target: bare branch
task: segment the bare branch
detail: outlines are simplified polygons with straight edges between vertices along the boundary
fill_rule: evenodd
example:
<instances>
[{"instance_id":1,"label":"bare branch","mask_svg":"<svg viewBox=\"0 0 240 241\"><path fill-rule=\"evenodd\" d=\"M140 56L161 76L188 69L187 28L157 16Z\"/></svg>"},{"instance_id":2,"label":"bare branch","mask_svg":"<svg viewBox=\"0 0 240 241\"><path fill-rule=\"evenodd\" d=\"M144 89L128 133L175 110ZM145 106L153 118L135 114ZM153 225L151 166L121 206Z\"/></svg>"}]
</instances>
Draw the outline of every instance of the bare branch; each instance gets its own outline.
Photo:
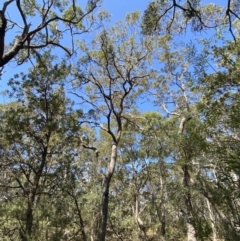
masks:
<instances>
[{"instance_id":1,"label":"bare branch","mask_svg":"<svg viewBox=\"0 0 240 241\"><path fill-rule=\"evenodd\" d=\"M24 23L24 28L22 33L22 37L26 37L25 36L28 32L30 25L27 24L26 17L23 12L20 4L20 0L17 0L16 2L18 10L19 10L21 16Z\"/></svg>"},{"instance_id":2,"label":"bare branch","mask_svg":"<svg viewBox=\"0 0 240 241\"><path fill-rule=\"evenodd\" d=\"M191 1L188 0L184 3L187 3L187 6L178 4L176 0L172 0L172 4L161 11L163 12L158 15L154 21L153 31L158 31L158 26L162 19L170 13L171 14L170 18L170 22L166 28L167 31L170 32L170 30L174 21L175 21L176 11L178 9L181 11L186 18L186 23L188 23L188 21L192 19L196 19L197 20L199 24L195 26L197 31L201 30L204 28L214 28L218 26L214 25L208 25L206 21L203 18L202 12L196 8ZM236 38L233 32L232 22L235 20L230 16L233 15L236 19L240 19L240 16L235 12L231 9L231 0L227 0L227 5L226 16L228 19L229 30L235 42L236 42Z\"/></svg>"},{"instance_id":3,"label":"bare branch","mask_svg":"<svg viewBox=\"0 0 240 241\"><path fill-rule=\"evenodd\" d=\"M18 26L22 29L20 37L18 35L15 39L13 46L5 53L5 36L7 29L7 20L5 16L5 12L10 3L14 2L14 0L11 0L4 3L2 10L0 10L0 19L1 23L0 30L0 68L6 64L11 60L18 54L21 49L34 49L34 48L38 49L46 47L50 45L62 48L70 57L74 53L70 51L70 50L59 43L48 39L48 26L53 22L59 22L65 23L71 25L75 25L83 21L84 18L93 12L96 7L99 0L94 1L90 8L88 9L86 13L76 19L75 19L77 14L76 9L75 0L72 0L73 12L74 12L73 16L69 19L63 18L59 16L55 16L51 18L46 21L47 18L53 5L53 1L49 1L47 5L45 1L42 8L39 12L43 12L45 7L48 7L42 16L41 23L34 29L30 31L30 24L27 23L27 19L25 14L22 9L20 0L16 0L17 9L21 16L21 18L24 24L24 27L20 27L19 24L9 20L13 24ZM36 35L36 33L40 33L44 28L46 31L45 43L35 45L30 43ZM70 27L71 32L72 44L73 42L73 32ZM86 32L84 29L81 33ZM28 52L28 57L30 54ZM74 51L74 47L72 50Z\"/></svg>"},{"instance_id":4,"label":"bare branch","mask_svg":"<svg viewBox=\"0 0 240 241\"><path fill-rule=\"evenodd\" d=\"M165 103L163 102L162 101L161 105L165 112L170 115L174 115L179 117L181 115L179 113L175 112L170 112L167 108Z\"/></svg>"},{"instance_id":5,"label":"bare branch","mask_svg":"<svg viewBox=\"0 0 240 241\"><path fill-rule=\"evenodd\" d=\"M2 10L4 14L9 4L13 2L15 0L8 0L10 1L6 1L3 5L3 6Z\"/></svg>"}]
</instances>

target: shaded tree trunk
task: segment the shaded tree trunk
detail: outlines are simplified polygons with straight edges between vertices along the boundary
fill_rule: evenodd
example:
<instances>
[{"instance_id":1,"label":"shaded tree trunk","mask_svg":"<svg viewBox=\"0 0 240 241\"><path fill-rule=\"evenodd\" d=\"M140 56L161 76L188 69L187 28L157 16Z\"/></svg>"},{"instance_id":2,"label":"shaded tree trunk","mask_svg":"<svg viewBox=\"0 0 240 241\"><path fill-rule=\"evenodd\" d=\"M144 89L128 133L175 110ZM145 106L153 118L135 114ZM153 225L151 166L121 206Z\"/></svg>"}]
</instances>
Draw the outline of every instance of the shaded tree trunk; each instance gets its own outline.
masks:
<instances>
[{"instance_id":1,"label":"shaded tree trunk","mask_svg":"<svg viewBox=\"0 0 240 241\"><path fill-rule=\"evenodd\" d=\"M193 225L193 219L192 215L193 211L191 199L191 194L189 190L190 178L189 170L190 156L188 156L186 161L189 163L185 163L182 167L183 173L183 187L185 190L185 197L184 195L186 210L187 228L187 240L190 241L197 241L196 236L196 231L194 226ZM183 135L185 128L186 123L193 118L190 115L186 117L184 116L180 122L178 134Z\"/></svg>"},{"instance_id":2,"label":"shaded tree trunk","mask_svg":"<svg viewBox=\"0 0 240 241\"><path fill-rule=\"evenodd\" d=\"M115 142L113 145L112 143L111 157L110 161L106 174L104 175L102 189L102 194L101 213L99 225L98 236L98 241L105 241L107 225L108 212L109 194L109 189L112 176L113 175L116 162L117 158L117 145Z\"/></svg>"},{"instance_id":3,"label":"shaded tree trunk","mask_svg":"<svg viewBox=\"0 0 240 241\"><path fill-rule=\"evenodd\" d=\"M47 155L48 145L44 146L42 153L42 158L41 163L36 173L35 174L33 186L27 190L26 190L28 194L28 204L26 212L26 216L25 233L21 235L22 240L25 241L30 241L32 236L33 216L33 212L34 204L36 197L37 190L39 189L39 183L44 167L46 163L47 157ZM50 137L50 133L48 133L47 139L47 143L49 141ZM28 185L30 186L30 182Z\"/></svg>"},{"instance_id":4,"label":"shaded tree trunk","mask_svg":"<svg viewBox=\"0 0 240 241\"><path fill-rule=\"evenodd\" d=\"M26 235L23 236L23 241L27 241L31 239L32 232L33 216L33 210L35 195L33 190L31 190L28 197L28 205L26 213Z\"/></svg>"},{"instance_id":5,"label":"shaded tree trunk","mask_svg":"<svg viewBox=\"0 0 240 241\"><path fill-rule=\"evenodd\" d=\"M82 239L83 241L87 241L87 237L84 229L84 223L82 217L81 211L76 197L72 197L74 198L74 202L77 209L77 212L79 220L79 225L81 229L81 233Z\"/></svg>"}]
</instances>

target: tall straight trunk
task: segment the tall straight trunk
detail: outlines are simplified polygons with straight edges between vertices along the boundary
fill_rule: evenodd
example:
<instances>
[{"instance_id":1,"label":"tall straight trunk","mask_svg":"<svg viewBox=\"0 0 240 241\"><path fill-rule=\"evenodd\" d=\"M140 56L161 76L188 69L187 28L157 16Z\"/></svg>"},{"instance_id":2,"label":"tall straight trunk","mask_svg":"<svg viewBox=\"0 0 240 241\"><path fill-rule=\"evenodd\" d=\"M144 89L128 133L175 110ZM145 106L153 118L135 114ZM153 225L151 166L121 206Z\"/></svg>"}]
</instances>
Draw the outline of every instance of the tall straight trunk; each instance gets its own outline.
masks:
<instances>
[{"instance_id":1,"label":"tall straight trunk","mask_svg":"<svg viewBox=\"0 0 240 241\"><path fill-rule=\"evenodd\" d=\"M139 196L135 195L135 209L133 206L133 210L135 213L134 212L136 222L137 222L139 228L142 232L142 234L140 234L139 239L145 241L147 241L146 230L146 228L143 221L142 220L139 215L139 204L138 197Z\"/></svg>"},{"instance_id":2,"label":"tall straight trunk","mask_svg":"<svg viewBox=\"0 0 240 241\"><path fill-rule=\"evenodd\" d=\"M185 196L185 202L187 213L186 211L187 225L187 233L188 241L197 241L196 238L196 231L193 225L192 220L193 222L192 211L193 211L191 199L191 195L189 191L186 191ZM188 168L188 164L186 164L182 167L184 175L183 180L183 184L184 188L188 189L190 182L190 176Z\"/></svg>"},{"instance_id":3,"label":"tall straight trunk","mask_svg":"<svg viewBox=\"0 0 240 241\"><path fill-rule=\"evenodd\" d=\"M112 145L110 162L106 173L104 176L102 190L102 195L101 212L99 228L98 233L98 241L105 241L107 225L108 212L109 194L109 188L112 176L114 172L116 162L117 158L117 144L115 143L113 144Z\"/></svg>"},{"instance_id":4,"label":"tall straight trunk","mask_svg":"<svg viewBox=\"0 0 240 241\"><path fill-rule=\"evenodd\" d=\"M28 207L26 213L26 235L23 236L23 240L25 241L25 240L27 241L31 239L32 232L33 218L33 209L35 196L35 192L32 191L34 190L31 190L28 197Z\"/></svg>"},{"instance_id":5,"label":"tall straight trunk","mask_svg":"<svg viewBox=\"0 0 240 241\"><path fill-rule=\"evenodd\" d=\"M161 237L160 239L161 241L165 240L166 228L166 224L165 209L165 205L164 190L165 192L164 185L164 179L165 181L164 172L164 163L162 159L160 157L158 161L159 165L159 172L160 170L159 178L160 192L159 190L160 197L156 198L154 195L154 202L156 206L156 210L160 225L160 233ZM161 155L159 152L159 156Z\"/></svg>"},{"instance_id":6,"label":"tall straight trunk","mask_svg":"<svg viewBox=\"0 0 240 241\"><path fill-rule=\"evenodd\" d=\"M20 234L22 240L24 241L28 241L32 240L32 230L34 218L33 213L34 203L36 200L36 195L37 191L39 188L39 182L46 162L47 154L47 146L45 146L43 151L42 154L42 159L39 167L36 173L35 174L33 185L28 192L28 204L26 212L26 217L25 232Z\"/></svg>"},{"instance_id":7,"label":"tall straight trunk","mask_svg":"<svg viewBox=\"0 0 240 241\"><path fill-rule=\"evenodd\" d=\"M72 197L74 198L74 202L77 209L77 212L79 220L79 225L81 229L82 241L87 241L87 238L84 227L84 223L82 217L81 211L77 200L76 196Z\"/></svg>"},{"instance_id":8,"label":"tall straight trunk","mask_svg":"<svg viewBox=\"0 0 240 241\"><path fill-rule=\"evenodd\" d=\"M164 163L162 159L160 161L159 159L160 169L160 176L159 178L161 190L160 193L160 212L158 211L159 212L158 215L160 219L161 227L161 232L162 240L166 239L164 237L166 233L166 226L165 209L164 191ZM160 156L160 153L159 154Z\"/></svg>"},{"instance_id":9,"label":"tall straight trunk","mask_svg":"<svg viewBox=\"0 0 240 241\"><path fill-rule=\"evenodd\" d=\"M196 231L194 226L193 225L193 219L192 215L193 211L191 199L191 195L190 191L186 190L189 188L190 180L189 168L190 158L188 157L187 159L188 163L187 163L182 166L183 174L183 186L186 191L185 192L185 196L184 196L186 208L187 230L187 240L190 241L197 241L196 236ZM186 123L193 118L189 115L187 116L183 116L183 117L180 123L179 128L178 134L183 135L185 128ZM189 109L188 107L188 111L189 113Z\"/></svg>"},{"instance_id":10,"label":"tall straight trunk","mask_svg":"<svg viewBox=\"0 0 240 241\"><path fill-rule=\"evenodd\" d=\"M211 224L213 236L212 237L212 241L216 241L217 239L217 233L215 225L215 220L212 208L211 207L209 200L206 198L207 205L209 213Z\"/></svg>"}]
</instances>

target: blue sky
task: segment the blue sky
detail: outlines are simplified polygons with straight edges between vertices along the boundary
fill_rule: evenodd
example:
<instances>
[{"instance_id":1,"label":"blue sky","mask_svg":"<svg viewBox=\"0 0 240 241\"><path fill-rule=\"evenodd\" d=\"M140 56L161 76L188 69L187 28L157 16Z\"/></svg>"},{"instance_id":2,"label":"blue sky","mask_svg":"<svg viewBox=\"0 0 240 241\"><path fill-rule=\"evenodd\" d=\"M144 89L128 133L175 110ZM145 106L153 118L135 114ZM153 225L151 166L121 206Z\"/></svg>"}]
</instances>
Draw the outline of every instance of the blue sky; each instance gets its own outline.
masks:
<instances>
[{"instance_id":1,"label":"blue sky","mask_svg":"<svg viewBox=\"0 0 240 241\"><path fill-rule=\"evenodd\" d=\"M144 12L147 6L150 1L148 0L103 0L102 8L103 8L109 11L110 14L111 12L112 19L114 22L118 20L122 19L125 17L126 13L132 12L138 10Z\"/></svg>"},{"instance_id":2,"label":"blue sky","mask_svg":"<svg viewBox=\"0 0 240 241\"><path fill-rule=\"evenodd\" d=\"M125 17L126 13L134 11L139 10L143 12L146 8L149 1L147 0L139 0L135 1L131 0L103 0L102 6L101 7L102 9L106 9L111 15L111 24L112 24L117 21L122 19ZM17 65L13 62L6 65L4 69L4 73L0 81L0 93L6 89L7 87L7 83L10 78L13 77L14 74L22 72L26 72L29 66L30 66L29 62L28 64L24 63L24 64L20 66L15 66ZM16 12L16 9L14 7L14 3L13 3L7 13L7 15L11 17L11 19L16 21L20 21L20 16L15 14L14 16L12 12ZM9 101L9 99L5 96L0 94L0 103L5 103ZM11 35L7 34L7 36L9 40L15 35ZM82 1L78 1L79 3L86 2L81 0Z\"/></svg>"},{"instance_id":3,"label":"blue sky","mask_svg":"<svg viewBox=\"0 0 240 241\"><path fill-rule=\"evenodd\" d=\"M124 18L126 14L127 13L138 10L142 12L143 13L147 6L150 1L148 0L103 0L102 6L101 7L102 9L106 9L111 15L111 21L110 25L117 21ZM7 64L4 70L5 72L0 83L0 91L2 91L7 88L6 87L7 81L12 77L14 73L25 72L27 71L29 64L24 64L20 66L16 66L16 64L12 63L8 63L10 64ZM13 9L9 9L8 15L12 18L18 18L20 17L12 14L14 11L14 7ZM1 95L0 96L0 102L5 103L8 101L8 98ZM226 0L215 0L216 3L224 5L226 4ZM78 3L87 2L85 1L79 0ZM210 1L206 1L206 0L203 2L212 2ZM9 38L13 37L10 34Z\"/></svg>"}]
</instances>

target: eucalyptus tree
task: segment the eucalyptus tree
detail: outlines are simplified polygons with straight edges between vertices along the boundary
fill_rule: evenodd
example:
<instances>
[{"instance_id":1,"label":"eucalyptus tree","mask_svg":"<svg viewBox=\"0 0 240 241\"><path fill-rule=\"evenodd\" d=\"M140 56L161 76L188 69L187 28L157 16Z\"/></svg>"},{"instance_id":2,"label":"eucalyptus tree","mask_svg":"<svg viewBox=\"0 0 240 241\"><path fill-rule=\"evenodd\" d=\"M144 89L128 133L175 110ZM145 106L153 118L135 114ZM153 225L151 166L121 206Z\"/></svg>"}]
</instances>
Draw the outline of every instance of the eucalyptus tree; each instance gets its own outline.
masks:
<instances>
[{"instance_id":1,"label":"eucalyptus tree","mask_svg":"<svg viewBox=\"0 0 240 241\"><path fill-rule=\"evenodd\" d=\"M184 237L184 230L180 228L178 214L178 208L173 205L174 201L172 200L173 192L176 192L176 185L174 181L176 175L173 170L171 160L173 159L175 148L169 137L177 130L175 120L166 118L155 112L148 112L134 117L127 122L128 129L123 132L123 137L120 145L121 161L122 170L126 170L129 174L123 179L123 183L127 181L126 189L124 195L127 200L125 207L132 203L132 212L125 213L123 220L128 219L128 221L133 214L138 223L140 232L133 228L131 234L132 239L143 240L173 240L171 239L180 240ZM176 233L175 228L178 229ZM130 221L128 226L130 227Z\"/></svg>"},{"instance_id":2,"label":"eucalyptus tree","mask_svg":"<svg viewBox=\"0 0 240 241\"><path fill-rule=\"evenodd\" d=\"M144 150L146 157L146 163L148 163L150 174L146 186L149 193L149 199L146 194L145 196L148 200L148 211L152 217L147 219L150 220L152 236L161 240L167 240L173 237L177 240L181 237L182 239L182 230L179 230L177 236L173 227L178 225L178 221L177 215L173 214L172 210L173 206L171 204L171 193L174 188L174 184L171 180L170 175L175 176L174 172L171 172L172 167L173 149L174 149L169 138L170 135L176 131L175 120L164 117L157 112L148 112L143 115L144 118L141 122L141 139L140 137L141 150ZM171 223L174 219L174 225ZM171 225L171 231L169 230Z\"/></svg>"},{"instance_id":3,"label":"eucalyptus tree","mask_svg":"<svg viewBox=\"0 0 240 241\"><path fill-rule=\"evenodd\" d=\"M18 64L20 64L30 57L30 54L37 54L39 50L48 46L61 48L70 56L75 52L74 41L74 35L89 31L94 23L93 21L92 15L98 4L99 0L88 1L85 12L80 6L78 6L75 0L68 1L64 0L37 0L30 1L9 0L3 1L3 5L0 12L0 67L4 67L7 63L17 57ZM63 40L68 36L68 44L66 45Z\"/></svg>"},{"instance_id":4,"label":"eucalyptus tree","mask_svg":"<svg viewBox=\"0 0 240 241\"><path fill-rule=\"evenodd\" d=\"M13 90L12 94L19 101L1 105L1 171L4 178L1 184L1 210L7 214L1 216L1 237L7 240L35 240L39 239L44 240L67 240L76 236L80 229L84 238L84 233L83 226L74 226L71 222L75 219L79 220L80 216L70 209L71 200L58 190L66 189L69 181L74 177L74 169L70 168L75 159L75 155L80 142L78 136L80 128L79 121L82 113L73 111L71 105L71 101L66 98L63 82L68 76L69 68L64 62L54 65L55 60L47 52L44 56L45 65L42 61L37 63L36 68L33 68L28 75L22 74L10 80ZM68 212L66 212L66 202L68 202ZM76 205L73 205L73 210L76 210ZM70 237L66 236L70 231ZM19 81L22 77L22 83Z\"/></svg>"},{"instance_id":5,"label":"eucalyptus tree","mask_svg":"<svg viewBox=\"0 0 240 241\"><path fill-rule=\"evenodd\" d=\"M130 110L135 104L137 99L144 91L147 85L146 84L153 75L153 70L150 68L154 49L157 48L156 41L150 36L141 36L139 27L140 15L137 11L126 16L125 22L120 22L115 26L103 31L92 41L91 45L88 45L82 41L79 45L81 49L85 54L80 58L79 67L76 71L76 75L78 79L75 84L75 95L78 96L82 103L85 107L90 106L93 110L98 119L95 124L110 137L111 141L107 148L108 156L106 163L107 167L102 166L103 175L101 213L99 223L99 228L97 240L101 241L105 240L107 233L107 226L109 199L109 190L111 181L117 161L118 148L122 133L124 129L124 124ZM85 90L85 95L80 91Z\"/></svg>"},{"instance_id":6,"label":"eucalyptus tree","mask_svg":"<svg viewBox=\"0 0 240 241\"><path fill-rule=\"evenodd\" d=\"M176 120L175 124L178 125L178 130L175 134L171 133L170 139L176 139L177 141L169 157L172 157L174 163L182 168L182 188L178 187L185 191L180 192L185 202L185 206L182 210L187 209L183 213L187 221L186 224L187 228L188 240L195 240L201 231L196 230L199 229L194 221L193 212L194 214L192 195L192 186L191 181L193 178L194 172L193 171L196 160L202 155L197 150L203 141L200 141L202 137L199 135L199 143L190 141L192 134L186 130L187 126L189 125L193 127L196 123L201 124L195 105L201 96L201 92L193 92L191 88L192 84L198 77L204 75L193 71L194 63L199 62L199 70L203 64L198 61L197 54L194 44L176 43L171 38L171 41L166 41L162 43L162 51L160 59L160 65L158 77L152 82L149 91L154 97L154 103L167 115ZM196 152L194 154L193 148ZM177 175L181 174L179 171Z\"/></svg>"},{"instance_id":7,"label":"eucalyptus tree","mask_svg":"<svg viewBox=\"0 0 240 241\"><path fill-rule=\"evenodd\" d=\"M194 238L202 240L210 240L211 230L209 223L208 210L205 198L202 194L200 169L194 167L205 164L199 164L203 159L201 153L205 143L203 131L200 136L196 130L200 124L199 122L189 122L185 129L186 137L178 136L178 121L175 117L170 118L164 117L156 112L151 112L141 115L135 112L134 116L129 117L126 123L119 146L119 158L116 165L115 176L111 186L112 195L109 210L110 214L109 219L110 224L108 230L113 238L118 238L122 240L183 240L192 230L192 226L196 230ZM184 177L184 169L187 164L189 176ZM191 207L185 200L190 195ZM191 156L193 164L187 162L186 159ZM183 181L187 181L187 185L183 186ZM188 177L190 180L184 180Z\"/></svg>"},{"instance_id":8,"label":"eucalyptus tree","mask_svg":"<svg viewBox=\"0 0 240 241\"><path fill-rule=\"evenodd\" d=\"M152 208L151 203L152 203L151 182L157 175L158 171L154 172L153 159L149 161L150 157L147 153L153 150L146 150L145 143L141 143L142 131L142 124L145 119L144 116L135 110L131 112L124 124L122 135L118 147L118 153L119 157L115 169L115 177L111 185L111 193L112 191L111 203L109 209L109 230L112 234L112 236L123 240L149 240L155 236L155 229L157 225L156 220L155 209Z\"/></svg>"},{"instance_id":9,"label":"eucalyptus tree","mask_svg":"<svg viewBox=\"0 0 240 241\"><path fill-rule=\"evenodd\" d=\"M237 120L239 112L239 80L238 76L239 66L239 58L238 54L239 48L239 42L235 43L230 43L225 46L213 48L213 60L217 61L214 70L212 74L205 73L204 77L199 80L195 85L195 89L203 92L204 94L201 100L198 104L199 111L205 120L209 141L209 147L211 154L211 161L209 164L209 172L211 172L213 182L217 188L214 192L214 187L208 187L207 193L212 192L212 196L208 195L207 197L212 206L217 210L216 215L220 221L218 227L218 233L226 238L226 240L230 239L235 240L239 239L239 233L238 229L239 225L239 196L235 194L239 187L239 170L237 162L239 154L239 124ZM221 202L216 201L220 195Z\"/></svg>"},{"instance_id":10,"label":"eucalyptus tree","mask_svg":"<svg viewBox=\"0 0 240 241\"><path fill-rule=\"evenodd\" d=\"M195 131L203 124L196 119L187 123L184 128L184 134L178 134L179 122L176 117L165 117L159 118L157 113L147 113L146 119L145 130L143 133L143 147L148 148L148 160L153 159L153 169L149 180L150 192L154 194L151 201L155 204L151 207L156 209L159 221L157 234L161 237L161 240L182 240L187 236L188 240L209 240L211 232L209 225L209 218L205 214L207 207L204 197L199 189L200 183L199 181L201 169L203 164L199 164L203 159L202 155L205 144L205 135L204 130L201 134ZM153 221L154 213L151 213L151 217Z\"/></svg>"}]
</instances>

